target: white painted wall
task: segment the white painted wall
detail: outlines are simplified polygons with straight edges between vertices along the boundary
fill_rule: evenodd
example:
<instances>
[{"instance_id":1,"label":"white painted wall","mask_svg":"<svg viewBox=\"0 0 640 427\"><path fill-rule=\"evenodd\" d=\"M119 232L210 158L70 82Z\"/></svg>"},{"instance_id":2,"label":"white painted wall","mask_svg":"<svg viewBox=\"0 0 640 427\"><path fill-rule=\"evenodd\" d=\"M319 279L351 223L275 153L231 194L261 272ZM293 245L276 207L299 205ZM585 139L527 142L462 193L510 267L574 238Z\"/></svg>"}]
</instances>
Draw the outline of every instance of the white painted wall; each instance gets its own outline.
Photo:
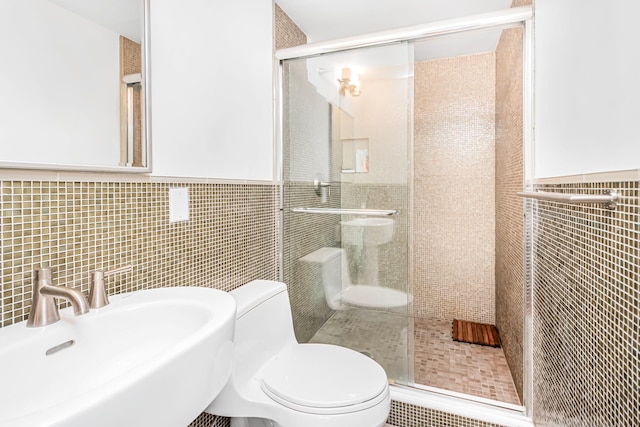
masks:
<instances>
[{"instance_id":1,"label":"white painted wall","mask_svg":"<svg viewBox=\"0 0 640 427\"><path fill-rule=\"evenodd\" d=\"M579 0L536 0L535 47L535 177L539 178L640 168L640 128L637 123L640 118L640 51L638 44L640 33L637 18L640 14L640 3L621 0L601 2L586 2Z\"/></svg>"},{"instance_id":2,"label":"white painted wall","mask_svg":"<svg viewBox=\"0 0 640 427\"><path fill-rule=\"evenodd\" d=\"M111 166L118 164L120 135L119 122L119 34L95 24L45 0L1 0L0 5L0 101L0 160L100 165Z\"/></svg>"},{"instance_id":3,"label":"white painted wall","mask_svg":"<svg viewBox=\"0 0 640 427\"><path fill-rule=\"evenodd\" d=\"M272 98L273 67L272 56L272 2L261 0L153 0L151 6L151 35L152 157L153 174L162 176L201 177L227 179L272 180L274 176L273 109Z\"/></svg>"}]
</instances>

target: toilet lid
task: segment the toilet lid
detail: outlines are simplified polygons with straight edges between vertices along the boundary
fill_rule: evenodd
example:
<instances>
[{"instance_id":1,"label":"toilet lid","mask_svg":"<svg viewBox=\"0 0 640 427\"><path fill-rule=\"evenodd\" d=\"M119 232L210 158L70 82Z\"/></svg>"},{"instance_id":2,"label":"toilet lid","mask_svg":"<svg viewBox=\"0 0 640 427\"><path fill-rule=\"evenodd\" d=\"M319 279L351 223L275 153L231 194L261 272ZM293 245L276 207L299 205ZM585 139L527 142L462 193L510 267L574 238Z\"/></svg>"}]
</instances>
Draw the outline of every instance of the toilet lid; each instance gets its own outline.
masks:
<instances>
[{"instance_id":1,"label":"toilet lid","mask_svg":"<svg viewBox=\"0 0 640 427\"><path fill-rule=\"evenodd\" d=\"M375 398L385 391L388 385L386 374L382 367L371 359L355 351L338 346L322 344L298 344L285 349L267 365L263 374L262 383L263 390L271 397L283 404L289 403L306 407L321 408L334 408L355 405Z\"/></svg>"}]
</instances>

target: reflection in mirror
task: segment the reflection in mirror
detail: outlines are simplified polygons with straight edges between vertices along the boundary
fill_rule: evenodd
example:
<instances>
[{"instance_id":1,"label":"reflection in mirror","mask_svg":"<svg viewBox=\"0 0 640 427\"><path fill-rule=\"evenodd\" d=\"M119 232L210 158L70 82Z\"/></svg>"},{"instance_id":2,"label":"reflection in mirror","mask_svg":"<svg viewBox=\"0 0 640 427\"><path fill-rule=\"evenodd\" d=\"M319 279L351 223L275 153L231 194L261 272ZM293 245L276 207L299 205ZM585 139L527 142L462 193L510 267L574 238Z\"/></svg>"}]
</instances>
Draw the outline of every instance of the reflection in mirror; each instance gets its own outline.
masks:
<instances>
[{"instance_id":1,"label":"reflection in mirror","mask_svg":"<svg viewBox=\"0 0 640 427\"><path fill-rule=\"evenodd\" d=\"M0 71L0 167L148 171L144 84L147 60L144 56L145 14L145 0L1 0L0 5L0 54L3 59Z\"/></svg>"},{"instance_id":2,"label":"reflection in mirror","mask_svg":"<svg viewBox=\"0 0 640 427\"><path fill-rule=\"evenodd\" d=\"M369 138L351 138L347 139L342 139L342 166L341 173L365 173L369 172Z\"/></svg>"}]
</instances>

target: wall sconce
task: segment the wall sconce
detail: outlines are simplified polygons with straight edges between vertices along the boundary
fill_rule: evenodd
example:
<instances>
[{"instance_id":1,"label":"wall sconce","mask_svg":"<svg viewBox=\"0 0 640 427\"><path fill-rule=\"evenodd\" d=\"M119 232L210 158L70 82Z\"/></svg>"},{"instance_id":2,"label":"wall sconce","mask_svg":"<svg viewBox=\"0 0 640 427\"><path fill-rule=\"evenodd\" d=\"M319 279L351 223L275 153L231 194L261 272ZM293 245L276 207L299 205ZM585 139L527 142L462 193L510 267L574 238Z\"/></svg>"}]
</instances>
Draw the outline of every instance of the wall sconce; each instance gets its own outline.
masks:
<instances>
[{"instance_id":1,"label":"wall sconce","mask_svg":"<svg viewBox=\"0 0 640 427\"><path fill-rule=\"evenodd\" d=\"M339 92L341 95L345 95L347 91L353 96L359 96L361 93L361 83L359 79L357 74L352 72L350 68L343 68L341 78L337 80L340 83Z\"/></svg>"}]
</instances>

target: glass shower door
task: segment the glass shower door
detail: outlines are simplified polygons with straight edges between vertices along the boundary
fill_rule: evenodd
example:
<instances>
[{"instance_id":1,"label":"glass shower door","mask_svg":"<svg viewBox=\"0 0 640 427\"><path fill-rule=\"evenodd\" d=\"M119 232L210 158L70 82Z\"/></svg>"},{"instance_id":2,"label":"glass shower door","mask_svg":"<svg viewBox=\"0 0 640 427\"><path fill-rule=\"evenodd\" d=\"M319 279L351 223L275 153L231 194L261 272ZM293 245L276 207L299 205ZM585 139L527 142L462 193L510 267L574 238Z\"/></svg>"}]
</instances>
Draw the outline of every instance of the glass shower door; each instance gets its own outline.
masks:
<instances>
[{"instance_id":1,"label":"glass shower door","mask_svg":"<svg viewBox=\"0 0 640 427\"><path fill-rule=\"evenodd\" d=\"M410 245L411 199L413 64L412 50L407 43L389 45L284 61L282 65L283 133L283 278L289 289L297 338L301 342L321 342L349 347L374 359L384 367L391 381L405 383L413 382L412 344L413 340L412 298L409 249Z\"/></svg>"}]
</instances>

